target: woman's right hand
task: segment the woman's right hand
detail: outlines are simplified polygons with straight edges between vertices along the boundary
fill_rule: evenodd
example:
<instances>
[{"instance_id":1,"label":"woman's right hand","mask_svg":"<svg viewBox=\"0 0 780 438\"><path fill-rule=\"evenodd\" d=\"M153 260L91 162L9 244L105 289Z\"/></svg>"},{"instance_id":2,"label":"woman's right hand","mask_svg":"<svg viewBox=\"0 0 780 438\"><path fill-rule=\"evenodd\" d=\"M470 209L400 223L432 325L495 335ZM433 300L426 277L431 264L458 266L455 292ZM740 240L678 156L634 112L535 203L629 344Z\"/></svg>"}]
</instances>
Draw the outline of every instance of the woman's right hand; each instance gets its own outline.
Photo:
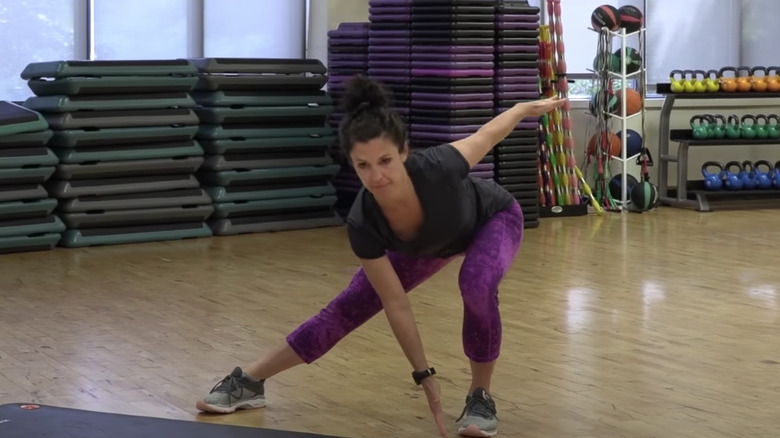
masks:
<instances>
[{"instance_id":1,"label":"woman's right hand","mask_svg":"<svg viewBox=\"0 0 780 438\"><path fill-rule=\"evenodd\" d=\"M429 376L421 382L426 394L430 408L439 431L440 436L443 438L447 438L447 432L444 423L441 405L440 390L439 386L433 376Z\"/></svg>"}]
</instances>

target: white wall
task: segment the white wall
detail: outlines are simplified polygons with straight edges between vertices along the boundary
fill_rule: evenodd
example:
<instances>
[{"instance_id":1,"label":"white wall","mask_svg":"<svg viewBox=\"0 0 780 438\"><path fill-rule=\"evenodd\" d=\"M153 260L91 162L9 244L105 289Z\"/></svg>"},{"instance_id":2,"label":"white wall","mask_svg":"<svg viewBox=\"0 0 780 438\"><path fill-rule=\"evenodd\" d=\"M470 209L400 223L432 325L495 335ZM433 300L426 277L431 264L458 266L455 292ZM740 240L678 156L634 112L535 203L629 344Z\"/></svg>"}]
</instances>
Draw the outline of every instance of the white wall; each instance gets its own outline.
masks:
<instances>
[{"instance_id":1,"label":"white wall","mask_svg":"<svg viewBox=\"0 0 780 438\"><path fill-rule=\"evenodd\" d=\"M327 62L327 31L334 29L342 22L368 21L368 0L312 0L311 29L309 40L309 56ZM717 101L697 102L678 100L676 107L680 109L672 113L671 128L688 128L690 118L696 114L708 113L729 115L733 114L780 113L780 100L776 99L747 100ZM701 178L701 164L708 160L716 160L724 163L731 160L754 160L765 159L774 162L780 160L780 147L772 146L722 146L720 147L703 147L690 149L688 169L690 179ZM658 154L659 124L659 114L663 100L655 99L648 99L645 120L645 141L655 161L655 166L650 169L651 179L657 182L658 168L660 161ZM584 150L589 134L593 129L589 124L594 120L587 113L587 101L574 101L572 111L577 161L581 168L584 164ZM676 165L672 164L669 169L669 180L671 185L676 172ZM639 118L634 118L629 127L640 131ZM631 162L629 170L633 175L638 176L640 169ZM613 174L618 172L620 164L613 161ZM676 151L676 144L670 144L672 154ZM592 166L587 173L592 176ZM694 102L703 106L693 106ZM752 105L763 105L758 107Z\"/></svg>"}]
</instances>

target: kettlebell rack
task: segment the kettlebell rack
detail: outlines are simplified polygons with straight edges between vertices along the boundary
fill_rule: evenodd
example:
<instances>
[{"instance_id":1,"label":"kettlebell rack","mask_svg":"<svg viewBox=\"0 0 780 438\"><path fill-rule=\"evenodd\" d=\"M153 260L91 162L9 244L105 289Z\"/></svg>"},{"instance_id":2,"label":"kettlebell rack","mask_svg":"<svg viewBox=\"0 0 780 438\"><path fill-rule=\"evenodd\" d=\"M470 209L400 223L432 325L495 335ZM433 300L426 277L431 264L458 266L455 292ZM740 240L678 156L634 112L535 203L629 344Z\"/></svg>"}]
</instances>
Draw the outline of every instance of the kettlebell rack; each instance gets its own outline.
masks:
<instances>
[{"instance_id":1,"label":"kettlebell rack","mask_svg":"<svg viewBox=\"0 0 780 438\"><path fill-rule=\"evenodd\" d=\"M659 128L659 203L680 208L694 208L699 211L706 212L711 211L710 199L721 198L732 200L741 198L745 199L768 196L780 197L780 190L775 189L719 190L707 190L701 180L688 180L688 152L690 147L708 147L766 145L780 145L780 138L746 138L742 136L734 138L704 138L700 135L694 136L694 129L670 129L670 117L677 99L696 100L724 100L780 98L780 92L702 92L698 93L682 92L673 92L669 83L658 83L657 93L666 96L660 113ZM670 196L669 163L676 163L677 167L674 196ZM712 121L717 114L715 110L702 111L699 121L708 119ZM679 146L675 155L669 154L670 142L676 142ZM697 119L695 115L691 122Z\"/></svg>"}]
</instances>

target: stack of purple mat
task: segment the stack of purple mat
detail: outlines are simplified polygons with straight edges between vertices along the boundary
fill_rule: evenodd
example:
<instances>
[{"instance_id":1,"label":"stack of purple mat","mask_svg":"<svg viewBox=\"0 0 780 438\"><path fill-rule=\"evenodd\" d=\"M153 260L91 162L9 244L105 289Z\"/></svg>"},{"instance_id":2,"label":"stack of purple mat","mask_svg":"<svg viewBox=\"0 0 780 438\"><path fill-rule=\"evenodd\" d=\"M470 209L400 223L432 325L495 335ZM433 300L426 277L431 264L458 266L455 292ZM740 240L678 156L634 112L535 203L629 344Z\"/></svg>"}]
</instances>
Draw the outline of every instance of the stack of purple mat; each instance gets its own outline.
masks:
<instances>
[{"instance_id":1,"label":"stack of purple mat","mask_svg":"<svg viewBox=\"0 0 780 438\"><path fill-rule=\"evenodd\" d=\"M369 11L371 24L369 74L392 87L400 106L405 105L404 114L408 115L410 146L418 148L427 147L455 141L473 133L494 115L495 0L444 1L440 0L370 0ZM494 179L493 157L489 156L471 170L473 175L487 179Z\"/></svg>"},{"instance_id":2,"label":"stack of purple mat","mask_svg":"<svg viewBox=\"0 0 780 438\"><path fill-rule=\"evenodd\" d=\"M525 5L513 5L508 2L496 6L496 41L495 110L496 116L517 103L539 99L540 95L539 74L539 29L540 23L539 8ZM496 181L513 194L523 208L527 227L538 226L538 169L537 160L539 145L539 132L538 119L526 118L509 137L494 148Z\"/></svg>"},{"instance_id":3,"label":"stack of purple mat","mask_svg":"<svg viewBox=\"0 0 780 438\"><path fill-rule=\"evenodd\" d=\"M369 30L367 22L340 23L337 29L328 32L328 67L329 73L328 88L336 110L329 120L330 126L337 130L343 115L340 108L342 98L346 83L354 74L367 74L369 55ZM341 152L337 141L331 145L330 150L331 154L341 166L339 173L334 177L333 183L336 189L337 195L336 211L344 218L347 214L362 184L355 172Z\"/></svg>"}]
</instances>

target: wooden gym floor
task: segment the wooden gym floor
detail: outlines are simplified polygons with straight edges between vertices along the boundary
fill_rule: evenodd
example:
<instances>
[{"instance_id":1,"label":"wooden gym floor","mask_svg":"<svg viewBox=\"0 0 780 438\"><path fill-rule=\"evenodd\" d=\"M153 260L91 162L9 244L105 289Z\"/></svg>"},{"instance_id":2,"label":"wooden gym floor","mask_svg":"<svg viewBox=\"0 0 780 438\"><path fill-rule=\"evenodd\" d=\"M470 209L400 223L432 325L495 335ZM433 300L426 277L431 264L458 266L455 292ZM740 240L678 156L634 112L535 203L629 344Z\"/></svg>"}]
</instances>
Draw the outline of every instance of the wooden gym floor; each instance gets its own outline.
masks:
<instances>
[{"instance_id":1,"label":"wooden gym floor","mask_svg":"<svg viewBox=\"0 0 780 438\"><path fill-rule=\"evenodd\" d=\"M432 437L437 435L423 393L410 382L409 368L381 313L314 365L297 367L269 381L268 408L226 416L197 415L193 403L236 365L247 363L320 308L345 286L356 266L342 228L220 238L0 256L0 403L33 402L92 410L303 431L347 437ZM780 315L777 210L723 211L708 214L665 208L653 213L544 220L539 228L527 230L524 249L500 290L505 342L493 384L501 421L499 437L673 437L677 438L778 437L777 411L780 400ZM457 288L458 260L411 294L429 362L438 369L446 418L451 434L463 406L470 375L460 344L461 304Z\"/></svg>"}]
</instances>

